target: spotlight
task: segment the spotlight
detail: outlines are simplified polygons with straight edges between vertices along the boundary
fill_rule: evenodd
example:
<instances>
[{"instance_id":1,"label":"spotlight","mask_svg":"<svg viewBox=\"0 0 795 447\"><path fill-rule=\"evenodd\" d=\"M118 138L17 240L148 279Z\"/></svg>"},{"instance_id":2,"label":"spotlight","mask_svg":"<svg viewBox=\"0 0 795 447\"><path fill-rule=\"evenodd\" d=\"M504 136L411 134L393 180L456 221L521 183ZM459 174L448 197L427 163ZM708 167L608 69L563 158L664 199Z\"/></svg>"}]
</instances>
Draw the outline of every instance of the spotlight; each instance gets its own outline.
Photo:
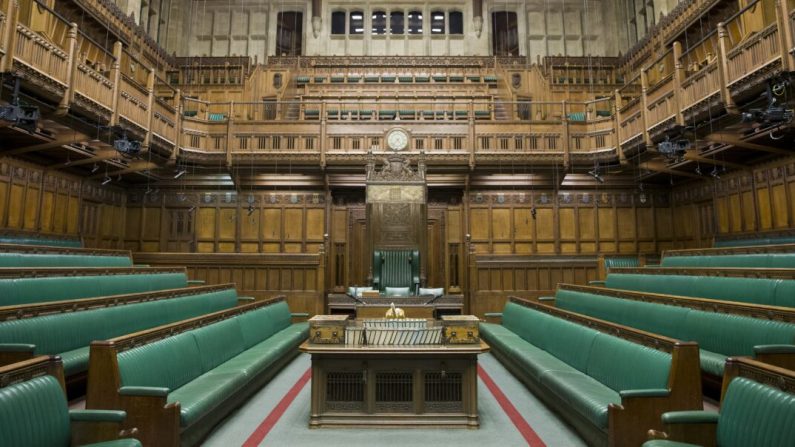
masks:
<instances>
[{"instance_id":1,"label":"spotlight","mask_svg":"<svg viewBox=\"0 0 795 447\"><path fill-rule=\"evenodd\" d=\"M703 174L700 168L700 165L696 167L694 172L698 175L700 176L703 175Z\"/></svg>"},{"instance_id":2,"label":"spotlight","mask_svg":"<svg viewBox=\"0 0 795 447\"><path fill-rule=\"evenodd\" d=\"M253 204L249 204L247 211L249 213L246 215L250 216L255 212L255 208L254 208Z\"/></svg>"},{"instance_id":3,"label":"spotlight","mask_svg":"<svg viewBox=\"0 0 795 447\"><path fill-rule=\"evenodd\" d=\"M188 210L189 213L194 211L196 208L196 206L191 206Z\"/></svg>"},{"instance_id":4,"label":"spotlight","mask_svg":"<svg viewBox=\"0 0 795 447\"><path fill-rule=\"evenodd\" d=\"M174 175L174 179L177 179L183 176L187 171L183 169L181 170L180 170Z\"/></svg>"},{"instance_id":5,"label":"spotlight","mask_svg":"<svg viewBox=\"0 0 795 447\"><path fill-rule=\"evenodd\" d=\"M717 167L714 167L712 171L710 173L711 176L716 179L720 179L720 177L719 173L717 169Z\"/></svg>"},{"instance_id":6,"label":"spotlight","mask_svg":"<svg viewBox=\"0 0 795 447\"><path fill-rule=\"evenodd\" d=\"M91 172L92 174L99 170L99 165L95 163L94 164L91 170Z\"/></svg>"},{"instance_id":7,"label":"spotlight","mask_svg":"<svg viewBox=\"0 0 795 447\"><path fill-rule=\"evenodd\" d=\"M112 181L113 180L109 177L107 175L101 183L102 186L106 185Z\"/></svg>"},{"instance_id":8,"label":"spotlight","mask_svg":"<svg viewBox=\"0 0 795 447\"><path fill-rule=\"evenodd\" d=\"M537 209L534 207L532 207L531 210L531 217L535 220L537 216Z\"/></svg>"},{"instance_id":9,"label":"spotlight","mask_svg":"<svg viewBox=\"0 0 795 447\"><path fill-rule=\"evenodd\" d=\"M600 183L604 183L605 180L604 179L600 174L597 169L593 169L595 170L588 171L588 174L598 181Z\"/></svg>"}]
</instances>

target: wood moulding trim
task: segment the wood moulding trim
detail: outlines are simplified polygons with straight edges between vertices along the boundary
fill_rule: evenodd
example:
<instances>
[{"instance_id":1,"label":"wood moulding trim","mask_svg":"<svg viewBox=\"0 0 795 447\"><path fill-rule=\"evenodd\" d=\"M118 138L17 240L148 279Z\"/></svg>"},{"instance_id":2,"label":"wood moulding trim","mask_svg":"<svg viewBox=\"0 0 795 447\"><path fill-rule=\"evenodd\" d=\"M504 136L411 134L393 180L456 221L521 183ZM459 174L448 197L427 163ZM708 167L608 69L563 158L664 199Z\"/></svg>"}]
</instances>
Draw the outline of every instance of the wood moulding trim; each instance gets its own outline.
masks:
<instances>
[{"instance_id":1,"label":"wood moulding trim","mask_svg":"<svg viewBox=\"0 0 795 447\"><path fill-rule=\"evenodd\" d=\"M155 264L168 264L183 265L188 267L195 266L208 266L219 267L249 265L274 265L282 267L299 265L316 266L321 263L321 255L316 253L303 253L299 254L285 253L272 254L256 253L179 253L154 252L137 252L132 254L135 262Z\"/></svg>"},{"instance_id":2,"label":"wood moulding trim","mask_svg":"<svg viewBox=\"0 0 795 447\"><path fill-rule=\"evenodd\" d=\"M185 267L136 267L132 268L120 267L116 268L100 267L90 268L81 267L75 268L71 267L51 268L0 268L0 278L29 278L59 276L88 276L111 275L138 275L158 273L185 273Z\"/></svg>"},{"instance_id":3,"label":"wood moulding trim","mask_svg":"<svg viewBox=\"0 0 795 447\"><path fill-rule=\"evenodd\" d=\"M795 279L795 269L759 268L728 267L706 268L666 267L644 267L640 268L628 267L615 267L610 269L608 273L625 274L677 275L693 276L728 277L762 278L773 279Z\"/></svg>"}]
</instances>

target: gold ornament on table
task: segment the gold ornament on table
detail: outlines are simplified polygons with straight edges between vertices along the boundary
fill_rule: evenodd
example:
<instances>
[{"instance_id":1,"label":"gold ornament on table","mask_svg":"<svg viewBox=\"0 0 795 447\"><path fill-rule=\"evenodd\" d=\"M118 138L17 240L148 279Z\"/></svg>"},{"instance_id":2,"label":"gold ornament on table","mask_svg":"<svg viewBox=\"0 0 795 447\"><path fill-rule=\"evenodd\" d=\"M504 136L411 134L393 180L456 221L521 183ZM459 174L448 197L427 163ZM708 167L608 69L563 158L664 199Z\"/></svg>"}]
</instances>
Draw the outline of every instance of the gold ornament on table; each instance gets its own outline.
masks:
<instances>
[{"instance_id":1,"label":"gold ornament on table","mask_svg":"<svg viewBox=\"0 0 795 447\"><path fill-rule=\"evenodd\" d=\"M404 310L400 308L396 308L394 303L391 303L390 309L386 311L385 318L388 319L404 319L406 318Z\"/></svg>"}]
</instances>

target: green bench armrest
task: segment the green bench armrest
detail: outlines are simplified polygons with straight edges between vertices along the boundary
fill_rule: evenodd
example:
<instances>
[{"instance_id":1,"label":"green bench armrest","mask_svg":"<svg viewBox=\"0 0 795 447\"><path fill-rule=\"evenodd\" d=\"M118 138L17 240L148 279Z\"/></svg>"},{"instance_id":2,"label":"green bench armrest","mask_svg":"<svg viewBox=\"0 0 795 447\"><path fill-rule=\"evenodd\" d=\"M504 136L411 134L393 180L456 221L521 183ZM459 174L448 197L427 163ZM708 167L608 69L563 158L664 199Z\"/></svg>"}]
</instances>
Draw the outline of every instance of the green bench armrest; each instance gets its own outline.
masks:
<instances>
[{"instance_id":1,"label":"green bench armrest","mask_svg":"<svg viewBox=\"0 0 795 447\"><path fill-rule=\"evenodd\" d=\"M503 314L504 313L498 312L488 312L483 315L488 318L490 317L493 318L502 318Z\"/></svg>"},{"instance_id":2,"label":"green bench armrest","mask_svg":"<svg viewBox=\"0 0 795 447\"><path fill-rule=\"evenodd\" d=\"M669 389L635 389L633 390L623 390L618 393L622 399L631 398L661 397L667 397L671 394Z\"/></svg>"},{"instance_id":3,"label":"green bench armrest","mask_svg":"<svg viewBox=\"0 0 795 447\"><path fill-rule=\"evenodd\" d=\"M165 398L170 393L170 389L166 387L155 387L133 386L125 386L120 388L119 389L119 394L126 396L136 396L157 397L161 397Z\"/></svg>"},{"instance_id":4,"label":"green bench armrest","mask_svg":"<svg viewBox=\"0 0 795 447\"><path fill-rule=\"evenodd\" d=\"M93 422L113 422L120 423L124 421L126 417L126 411L106 410L69 410L70 421Z\"/></svg>"},{"instance_id":5,"label":"green bench armrest","mask_svg":"<svg viewBox=\"0 0 795 447\"><path fill-rule=\"evenodd\" d=\"M553 296L542 296L537 299L541 302L548 302L555 301L555 297Z\"/></svg>"},{"instance_id":6,"label":"green bench armrest","mask_svg":"<svg viewBox=\"0 0 795 447\"><path fill-rule=\"evenodd\" d=\"M309 313L305 312L291 312L291 317L294 318L304 318L309 317Z\"/></svg>"},{"instance_id":7,"label":"green bench armrest","mask_svg":"<svg viewBox=\"0 0 795 447\"><path fill-rule=\"evenodd\" d=\"M756 355L763 354L795 354L795 345L781 344L773 344L771 345L760 345L754 346L754 352Z\"/></svg>"},{"instance_id":8,"label":"green bench armrest","mask_svg":"<svg viewBox=\"0 0 795 447\"><path fill-rule=\"evenodd\" d=\"M667 412L662 415L662 422L665 424L717 424L719 417L718 413L706 411L675 411L673 412Z\"/></svg>"},{"instance_id":9,"label":"green bench armrest","mask_svg":"<svg viewBox=\"0 0 795 447\"><path fill-rule=\"evenodd\" d=\"M32 344L16 343L0 343L0 352L34 352L36 345Z\"/></svg>"},{"instance_id":10,"label":"green bench armrest","mask_svg":"<svg viewBox=\"0 0 795 447\"><path fill-rule=\"evenodd\" d=\"M187 284L190 285L204 285L206 282L203 280L187 280Z\"/></svg>"},{"instance_id":11,"label":"green bench armrest","mask_svg":"<svg viewBox=\"0 0 795 447\"><path fill-rule=\"evenodd\" d=\"M239 296L237 297L238 301L253 302L257 299L255 297L247 296Z\"/></svg>"},{"instance_id":12,"label":"green bench armrest","mask_svg":"<svg viewBox=\"0 0 795 447\"><path fill-rule=\"evenodd\" d=\"M605 285L605 281L603 280L593 280L588 282L589 285L594 285L603 286Z\"/></svg>"}]
</instances>

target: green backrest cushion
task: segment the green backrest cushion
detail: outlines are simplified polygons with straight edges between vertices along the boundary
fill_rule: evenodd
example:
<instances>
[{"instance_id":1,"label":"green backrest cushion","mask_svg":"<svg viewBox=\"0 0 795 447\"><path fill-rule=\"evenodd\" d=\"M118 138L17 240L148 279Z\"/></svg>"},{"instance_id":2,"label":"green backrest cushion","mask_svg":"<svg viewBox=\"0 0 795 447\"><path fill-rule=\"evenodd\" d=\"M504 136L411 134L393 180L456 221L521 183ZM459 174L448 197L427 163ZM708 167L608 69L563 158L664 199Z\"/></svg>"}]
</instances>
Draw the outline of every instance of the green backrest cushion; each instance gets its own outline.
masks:
<instances>
[{"instance_id":1,"label":"green backrest cushion","mask_svg":"<svg viewBox=\"0 0 795 447\"><path fill-rule=\"evenodd\" d=\"M773 301L771 304L776 306L791 307L795 307L795 280L777 280L773 295Z\"/></svg>"},{"instance_id":2,"label":"green backrest cushion","mask_svg":"<svg viewBox=\"0 0 795 447\"><path fill-rule=\"evenodd\" d=\"M62 276L30 278L6 278L0 279L0 306L45 302L144 292L185 287L187 283L185 272L174 273L131 274L105 275Z\"/></svg>"},{"instance_id":3,"label":"green backrest cushion","mask_svg":"<svg viewBox=\"0 0 795 447\"><path fill-rule=\"evenodd\" d=\"M719 248L732 247L757 246L787 244L795 243L795 236L779 236L781 237L759 238L745 239L729 240L715 241L714 247Z\"/></svg>"},{"instance_id":4,"label":"green backrest cushion","mask_svg":"<svg viewBox=\"0 0 795 447\"><path fill-rule=\"evenodd\" d=\"M610 258L604 258L604 264L607 269L622 267L639 267L640 263L639 259L636 257L614 257Z\"/></svg>"},{"instance_id":5,"label":"green backrest cushion","mask_svg":"<svg viewBox=\"0 0 795 447\"><path fill-rule=\"evenodd\" d=\"M247 349L265 340L271 336L276 332L274 321L276 312L271 308L274 306L269 306L245 313L238 317L245 348Z\"/></svg>"},{"instance_id":6,"label":"green backrest cushion","mask_svg":"<svg viewBox=\"0 0 795 447\"><path fill-rule=\"evenodd\" d=\"M126 256L105 256L58 254L4 253L0 253L0 267L132 267L132 260Z\"/></svg>"},{"instance_id":7,"label":"green backrest cushion","mask_svg":"<svg viewBox=\"0 0 795 447\"><path fill-rule=\"evenodd\" d=\"M778 279L707 276L636 274L612 273L607 276L605 286L610 288L695 297L753 303L758 304L775 305L777 300L776 293L779 283L783 281ZM782 301L790 301L795 303L795 299L787 300L783 294ZM795 281L785 280L794 286Z\"/></svg>"},{"instance_id":8,"label":"green backrest cushion","mask_svg":"<svg viewBox=\"0 0 795 447\"><path fill-rule=\"evenodd\" d=\"M717 444L722 447L743 447L754 446L777 447L791 447L795 441L795 395L751 380L744 377L737 377L730 383L720 409L720 414L717 430Z\"/></svg>"},{"instance_id":9,"label":"green backrest cushion","mask_svg":"<svg viewBox=\"0 0 795 447\"><path fill-rule=\"evenodd\" d=\"M777 321L757 319L741 316L691 310L687 316L681 335L677 338L688 341L696 341L701 349L725 355L753 355L753 349L754 345L779 344L795 344L795 324L791 324Z\"/></svg>"},{"instance_id":10,"label":"green backrest cushion","mask_svg":"<svg viewBox=\"0 0 795 447\"><path fill-rule=\"evenodd\" d=\"M587 368L589 359L589 355L594 341L599 332L578 324L553 317L549 321L547 329L551 335L546 339L546 345L545 350L559 359L583 373L587 373Z\"/></svg>"},{"instance_id":11,"label":"green backrest cushion","mask_svg":"<svg viewBox=\"0 0 795 447\"><path fill-rule=\"evenodd\" d=\"M77 239L53 239L28 237L0 236L0 244L16 244L25 245L48 246L78 248L82 247L81 241Z\"/></svg>"},{"instance_id":12,"label":"green backrest cushion","mask_svg":"<svg viewBox=\"0 0 795 447\"><path fill-rule=\"evenodd\" d=\"M201 357L201 361L204 372L209 371L243 351L245 347L241 328L237 318L231 318L191 331L195 338Z\"/></svg>"},{"instance_id":13,"label":"green backrest cushion","mask_svg":"<svg viewBox=\"0 0 795 447\"><path fill-rule=\"evenodd\" d=\"M89 345L93 340L103 340L189 318L234 307L237 301L236 291L232 288L219 291L182 297L73 312L53 314L29 318L0 322L0 341L7 343L21 343L34 344L36 355L47 354L54 355Z\"/></svg>"},{"instance_id":14,"label":"green backrest cushion","mask_svg":"<svg viewBox=\"0 0 795 447\"><path fill-rule=\"evenodd\" d=\"M586 373L603 384L618 392L623 390L660 388L668 388L668 377L672 359L670 354L603 333L599 333L595 338L589 355Z\"/></svg>"},{"instance_id":15,"label":"green backrest cushion","mask_svg":"<svg viewBox=\"0 0 795 447\"><path fill-rule=\"evenodd\" d=\"M420 263L419 252L416 250L399 250L375 250L373 253L373 266L374 276L380 279L379 286L382 291L387 287L410 287L414 286L414 278L419 278L419 267Z\"/></svg>"},{"instance_id":16,"label":"green backrest cushion","mask_svg":"<svg viewBox=\"0 0 795 447\"><path fill-rule=\"evenodd\" d=\"M765 253L762 254L709 255L701 256L666 256L662 259L661 266L666 267L740 267L763 268L795 268L795 253Z\"/></svg>"},{"instance_id":17,"label":"green backrest cushion","mask_svg":"<svg viewBox=\"0 0 795 447\"><path fill-rule=\"evenodd\" d=\"M191 332L186 332L152 343L141 346L119 353L117 357L122 386L166 387L173 391L190 381L203 374L200 352L195 338Z\"/></svg>"},{"instance_id":18,"label":"green backrest cushion","mask_svg":"<svg viewBox=\"0 0 795 447\"><path fill-rule=\"evenodd\" d=\"M547 330L550 320L554 318L544 313L535 311L526 307L511 302L507 302L503 311L502 324L505 328L513 332L526 341L541 349L545 349L547 345L547 339L551 336Z\"/></svg>"},{"instance_id":19,"label":"green backrest cushion","mask_svg":"<svg viewBox=\"0 0 795 447\"><path fill-rule=\"evenodd\" d=\"M0 389L0 444L7 447L68 447L70 443L70 422L66 397L57 380L52 376L46 375L5 387Z\"/></svg>"}]
</instances>

